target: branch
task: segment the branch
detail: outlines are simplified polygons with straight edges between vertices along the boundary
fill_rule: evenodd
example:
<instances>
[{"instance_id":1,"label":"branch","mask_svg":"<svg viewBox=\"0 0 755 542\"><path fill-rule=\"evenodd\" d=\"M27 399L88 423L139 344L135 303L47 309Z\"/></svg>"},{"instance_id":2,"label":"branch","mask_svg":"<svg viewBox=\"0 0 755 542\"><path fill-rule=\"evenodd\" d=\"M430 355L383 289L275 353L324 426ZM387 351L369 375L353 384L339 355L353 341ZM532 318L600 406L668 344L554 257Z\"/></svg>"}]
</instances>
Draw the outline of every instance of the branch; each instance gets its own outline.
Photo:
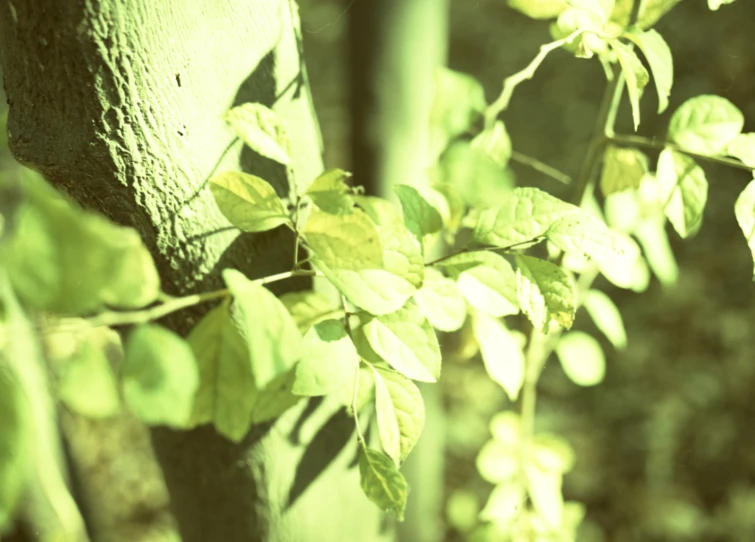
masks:
<instances>
[{"instance_id":1,"label":"branch","mask_svg":"<svg viewBox=\"0 0 755 542\"><path fill-rule=\"evenodd\" d=\"M533 157L512 150L511 155L511 159L520 163L528 166L564 184L569 185L572 180L570 176L544 163Z\"/></svg>"}]
</instances>

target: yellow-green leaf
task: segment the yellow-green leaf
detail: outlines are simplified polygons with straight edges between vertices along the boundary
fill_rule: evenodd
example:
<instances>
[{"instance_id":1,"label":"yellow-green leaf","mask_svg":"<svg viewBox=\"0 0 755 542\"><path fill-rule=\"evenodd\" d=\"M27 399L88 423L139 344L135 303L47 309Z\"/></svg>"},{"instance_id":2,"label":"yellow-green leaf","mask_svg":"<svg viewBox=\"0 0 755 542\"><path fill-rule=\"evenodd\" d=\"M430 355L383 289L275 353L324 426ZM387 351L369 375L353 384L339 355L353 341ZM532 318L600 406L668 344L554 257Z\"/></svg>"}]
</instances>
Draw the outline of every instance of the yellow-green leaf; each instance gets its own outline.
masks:
<instances>
[{"instance_id":1,"label":"yellow-green leaf","mask_svg":"<svg viewBox=\"0 0 755 542\"><path fill-rule=\"evenodd\" d=\"M576 309L576 291L573 281L566 272L559 267L549 262L536 258L521 255L517 255L517 289L520 306L535 328L545 333L548 329L551 319L566 329L570 329L573 322Z\"/></svg>"},{"instance_id":2,"label":"yellow-green leaf","mask_svg":"<svg viewBox=\"0 0 755 542\"><path fill-rule=\"evenodd\" d=\"M735 206L735 214L739 225L742 230L755 262L755 179L746 186L737 199ZM752 278L755 282L755 270Z\"/></svg>"},{"instance_id":3,"label":"yellow-green leaf","mask_svg":"<svg viewBox=\"0 0 755 542\"><path fill-rule=\"evenodd\" d=\"M582 386L593 386L602 382L605 375L606 366L604 353L597 340L587 333L580 331L574 331L563 334L554 349L567 376L576 384Z\"/></svg>"},{"instance_id":4,"label":"yellow-green leaf","mask_svg":"<svg viewBox=\"0 0 755 542\"><path fill-rule=\"evenodd\" d=\"M296 376L293 386L293 393L305 396L319 396L335 391L344 386L353 379L359 363L359 359L356 349L343 324L336 320L330 319L319 323L309 329L303 338L301 350L302 356L296 366Z\"/></svg>"},{"instance_id":5,"label":"yellow-green leaf","mask_svg":"<svg viewBox=\"0 0 755 542\"><path fill-rule=\"evenodd\" d=\"M702 95L690 99L683 103L674 113L669 124L668 138L687 150L708 155L714 155L724 152L731 141L740 134L744 124L744 118L742 112L727 99L713 95Z\"/></svg>"},{"instance_id":6,"label":"yellow-green leaf","mask_svg":"<svg viewBox=\"0 0 755 542\"><path fill-rule=\"evenodd\" d=\"M229 110L224 119L232 126L238 136L251 148L259 154L285 165L291 165L290 150L290 144L283 121L273 110L260 103L246 103Z\"/></svg>"},{"instance_id":7,"label":"yellow-green leaf","mask_svg":"<svg viewBox=\"0 0 755 542\"><path fill-rule=\"evenodd\" d=\"M318 208L325 212L338 215L349 214L353 211L354 201L350 194L350 188L345 181L351 177L351 174L341 169L331 169L323 173L312 182L306 193Z\"/></svg>"},{"instance_id":8,"label":"yellow-green leaf","mask_svg":"<svg viewBox=\"0 0 755 542\"><path fill-rule=\"evenodd\" d=\"M335 215L319 211L314 211L307 221L304 233L307 242L315 257L331 268L336 269L351 270L370 269L380 268L383 262L383 256L378 232L375 225L366 214L359 209L355 209L353 213L346 215Z\"/></svg>"},{"instance_id":9,"label":"yellow-green leaf","mask_svg":"<svg viewBox=\"0 0 755 542\"><path fill-rule=\"evenodd\" d=\"M272 186L266 181L256 176L240 172L224 172L210 179L210 189L220 210L229 222L243 231L250 232L257 232L269 230L279 226L289 221L285 207Z\"/></svg>"},{"instance_id":10,"label":"yellow-green leaf","mask_svg":"<svg viewBox=\"0 0 755 542\"><path fill-rule=\"evenodd\" d=\"M699 229L702 223L704 207L707 201L708 183L704 171L692 158L669 149L664 149L659 156L657 171L658 192L660 200L664 205L665 214L679 235L684 238L694 235Z\"/></svg>"},{"instance_id":11,"label":"yellow-green leaf","mask_svg":"<svg viewBox=\"0 0 755 542\"><path fill-rule=\"evenodd\" d=\"M626 45L618 40L611 40L610 43L617 56L626 80L626 85L632 109L632 113L635 132L640 124L640 107L639 103L645 87L650 79L647 71L634 51L630 46Z\"/></svg>"},{"instance_id":12,"label":"yellow-green leaf","mask_svg":"<svg viewBox=\"0 0 755 542\"><path fill-rule=\"evenodd\" d=\"M359 452L359 465L361 484L362 489L368 498L382 510L393 513L399 521L403 521L409 488L403 476L398 470L392 460L382 453L362 446Z\"/></svg>"}]
</instances>

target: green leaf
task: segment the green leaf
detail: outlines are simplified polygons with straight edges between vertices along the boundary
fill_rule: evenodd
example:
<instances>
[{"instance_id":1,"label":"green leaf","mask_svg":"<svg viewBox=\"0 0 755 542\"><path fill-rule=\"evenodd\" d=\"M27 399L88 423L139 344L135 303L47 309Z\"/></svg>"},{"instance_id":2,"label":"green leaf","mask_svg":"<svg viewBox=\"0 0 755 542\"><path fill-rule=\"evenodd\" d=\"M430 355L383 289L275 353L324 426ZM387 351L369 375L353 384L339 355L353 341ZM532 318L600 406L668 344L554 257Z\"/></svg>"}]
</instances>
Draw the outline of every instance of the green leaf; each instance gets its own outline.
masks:
<instances>
[{"instance_id":1,"label":"green leaf","mask_svg":"<svg viewBox=\"0 0 755 542\"><path fill-rule=\"evenodd\" d=\"M664 210L667 217L681 237L686 238L695 234L699 229L702 223L704 208L707 200L708 184L704 171L692 158L665 148L660 154L657 167L657 177L659 197L664 204Z\"/></svg>"},{"instance_id":2,"label":"green leaf","mask_svg":"<svg viewBox=\"0 0 755 542\"><path fill-rule=\"evenodd\" d=\"M652 27L664 15L682 0L640 0L640 6L638 16L638 27L644 29Z\"/></svg>"},{"instance_id":3,"label":"green leaf","mask_svg":"<svg viewBox=\"0 0 755 542\"><path fill-rule=\"evenodd\" d=\"M476 459L476 466L483 479L493 484L504 484L511 481L518 475L520 468L520 464L519 451L517 447L494 439L489 441L483 445Z\"/></svg>"},{"instance_id":4,"label":"green leaf","mask_svg":"<svg viewBox=\"0 0 755 542\"><path fill-rule=\"evenodd\" d=\"M617 56L623 72L625 76L627 90L632 108L632 112L635 132L640 124L640 106L639 104L643 91L649 80L649 76L647 71L638 57L632 48L617 40L611 40L610 43Z\"/></svg>"},{"instance_id":5,"label":"green leaf","mask_svg":"<svg viewBox=\"0 0 755 542\"><path fill-rule=\"evenodd\" d=\"M293 394L308 396L320 396L337 390L348 384L353 379L359 363L359 358L355 347L341 322L330 319L317 324L304 335L301 348L302 356L296 367L296 376L293 387Z\"/></svg>"},{"instance_id":6,"label":"green leaf","mask_svg":"<svg viewBox=\"0 0 755 542\"><path fill-rule=\"evenodd\" d=\"M495 207L505 202L509 197L514 186L514 175L510 168L503 169L481 151L472 147L468 141L456 141L450 145L440 158L436 167L431 172L436 183L441 186L447 186L458 194L464 204L476 208L482 209Z\"/></svg>"},{"instance_id":7,"label":"green leaf","mask_svg":"<svg viewBox=\"0 0 755 542\"><path fill-rule=\"evenodd\" d=\"M727 99L713 95L701 95L688 100L681 105L674 113L671 119L668 132L668 138L684 149L706 155L714 155L724 152L727 146L742 130L744 123L744 117L740 110Z\"/></svg>"},{"instance_id":8,"label":"green leaf","mask_svg":"<svg viewBox=\"0 0 755 542\"><path fill-rule=\"evenodd\" d=\"M486 105L483 87L478 81L468 75L445 68L440 68L436 71L435 80L435 91L430 120L430 160L434 161L454 138L469 131L475 122L482 118Z\"/></svg>"},{"instance_id":9,"label":"green leaf","mask_svg":"<svg viewBox=\"0 0 755 542\"><path fill-rule=\"evenodd\" d=\"M604 353L597 340L587 333L579 331L564 333L556 345L555 351L567 376L576 384L582 386L595 386L604 380L606 367Z\"/></svg>"},{"instance_id":10,"label":"green leaf","mask_svg":"<svg viewBox=\"0 0 755 542\"><path fill-rule=\"evenodd\" d=\"M62 370L58 384L58 394L67 407L79 414L96 419L106 418L120 412L120 403L117 383L109 362L103 349L89 340L84 340L79 344L75 353L66 362Z\"/></svg>"},{"instance_id":11,"label":"green leaf","mask_svg":"<svg viewBox=\"0 0 755 542\"><path fill-rule=\"evenodd\" d=\"M287 410L296 404L301 401L301 397L294 394L292 390L295 380L295 370L292 369L286 373L277 377L263 389L258 391L252 412L251 420L253 424L262 423L277 418Z\"/></svg>"},{"instance_id":12,"label":"green leaf","mask_svg":"<svg viewBox=\"0 0 755 542\"><path fill-rule=\"evenodd\" d=\"M523 311L528 317L536 329L547 332L551 319L568 330L573 322L576 309L576 291L572 279L561 268L547 261L517 254L517 288L519 303Z\"/></svg>"},{"instance_id":13,"label":"green leaf","mask_svg":"<svg viewBox=\"0 0 755 542\"><path fill-rule=\"evenodd\" d=\"M367 364L360 364L359 369L359 378L356 402L356 408L357 412L361 411L366 405L372 403L375 399L375 378L372 370L372 366ZM348 415L353 417L354 387L353 379L348 384L336 391L336 395L347 410Z\"/></svg>"},{"instance_id":14,"label":"green leaf","mask_svg":"<svg viewBox=\"0 0 755 542\"><path fill-rule=\"evenodd\" d=\"M330 301L324 294L311 290L306 291L292 292L285 293L279 298L292 316L298 327L301 333L306 333L311 327L320 322L328 319L342 316L343 310Z\"/></svg>"},{"instance_id":15,"label":"green leaf","mask_svg":"<svg viewBox=\"0 0 755 542\"><path fill-rule=\"evenodd\" d=\"M254 383L249 353L246 343L232 319L229 309L230 303L225 302L206 314L192 330L187 340L193 351L198 363L200 384L195 396L191 419L192 425L212 422L218 432L235 442L240 442L249 430L252 413L257 397L257 389Z\"/></svg>"},{"instance_id":16,"label":"green leaf","mask_svg":"<svg viewBox=\"0 0 755 542\"><path fill-rule=\"evenodd\" d=\"M256 176L240 172L224 172L210 179L210 189L220 210L233 226L247 232L259 232L273 229L289 221L289 217L283 204L271 184Z\"/></svg>"},{"instance_id":17,"label":"green leaf","mask_svg":"<svg viewBox=\"0 0 755 542\"><path fill-rule=\"evenodd\" d=\"M392 460L381 452L362 446L359 452L359 466L362 490L370 500L378 506L381 510L395 514L399 521L403 522L409 488L403 476L398 470Z\"/></svg>"},{"instance_id":18,"label":"green leaf","mask_svg":"<svg viewBox=\"0 0 755 542\"><path fill-rule=\"evenodd\" d=\"M710 9L714 11L718 10L721 6L726 4L730 4L734 2L734 0L708 0L708 4L709 8Z\"/></svg>"},{"instance_id":19,"label":"green leaf","mask_svg":"<svg viewBox=\"0 0 755 542\"><path fill-rule=\"evenodd\" d=\"M610 297L601 291L597 290L589 290L582 303L597 327L608 339L616 349L621 350L626 349L627 341L626 333L621 315L618 309Z\"/></svg>"},{"instance_id":20,"label":"green leaf","mask_svg":"<svg viewBox=\"0 0 755 542\"><path fill-rule=\"evenodd\" d=\"M755 133L745 133L737 135L728 145L726 152L727 155L732 156L738 159L748 166L755 168Z\"/></svg>"},{"instance_id":21,"label":"green leaf","mask_svg":"<svg viewBox=\"0 0 755 542\"><path fill-rule=\"evenodd\" d=\"M518 484L508 483L494 487L483 509L479 515L480 519L484 521L488 521L504 529L510 525L518 516L522 507L524 497L522 489Z\"/></svg>"},{"instance_id":22,"label":"green leaf","mask_svg":"<svg viewBox=\"0 0 755 542\"><path fill-rule=\"evenodd\" d=\"M379 432L382 445L385 451L394 461L398 467L407 457L416 444L422 431L425 419L425 412L424 403L420 391L412 381L396 372L373 368L375 387L376 411Z\"/></svg>"},{"instance_id":23,"label":"green leaf","mask_svg":"<svg viewBox=\"0 0 755 542\"><path fill-rule=\"evenodd\" d=\"M568 472L573 468L576 458L575 452L571 445L564 439L558 435L547 433L543 433L534 437L533 448L533 453L536 464L539 469L545 472L551 472L560 474L564 474Z\"/></svg>"},{"instance_id":24,"label":"green leaf","mask_svg":"<svg viewBox=\"0 0 755 542\"><path fill-rule=\"evenodd\" d=\"M481 152L501 168L506 167L512 154L512 144L503 122L497 119L492 127L485 129L472 139L471 143L471 147Z\"/></svg>"},{"instance_id":25,"label":"green leaf","mask_svg":"<svg viewBox=\"0 0 755 542\"><path fill-rule=\"evenodd\" d=\"M555 222L549 229L547 233L548 240L561 250L567 253L584 256L599 262L606 259L625 257L624 247L618 235L607 227L603 221L585 212L575 212L567 215Z\"/></svg>"},{"instance_id":26,"label":"green leaf","mask_svg":"<svg viewBox=\"0 0 755 542\"><path fill-rule=\"evenodd\" d=\"M300 356L301 335L294 320L281 302L274 294L258 283L251 281L238 271L231 269L224 269L222 275L234 298L234 306L242 332L247 342L254 381L257 389L262 389L275 379L289 371Z\"/></svg>"},{"instance_id":27,"label":"green leaf","mask_svg":"<svg viewBox=\"0 0 755 542\"><path fill-rule=\"evenodd\" d=\"M625 32L624 36L636 44L645 55L651 70L658 95L658 114L662 113L668 106L668 100L673 84L673 59L671 51L664 39L657 31L651 29L646 31L636 30Z\"/></svg>"},{"instance_id":28,"label":"green leaf","mask_svg":"<svg viewBox=\"0 0 755 542\"><path fill-rule=\"evenodd\" d=\"M443 224L442 219L439 213L420 193L417 189L411 186L398 184L393 187L398 197L402 207L403 212L404 222L408 230L422 243L424 236L441 231Z\"/></svg>"},{"instance_id":29,"label":"green leaf","mask_svg":"<svg viewBox=\"0 0 755 542\"><path fill-rule=\"evenodd\" d=\"M566 3L562 0L508 0L508 5L514 9L534 19L550 19L556 17L568 7Z\"/></svg>"},{"instance_id":30,"label":"green leaf","mask_svg":"<svg viewBox=\"0 0 755 542\"><path fill-rule=\"evenodd\" d=\"M437 264L446 268L457 281L458 289L472 306L483 313L498 317L517 314L519 310L516 282L516 275L508 261L500 255L485 251L475 251L456 255Z\"/></svg>"},{"instance_id":31,"label":"green leaf","mask_svg":"<svg viewBox=\"0 0 755 542\"><path fill-rule=\"evenodd\" d=\"M273 110L260 103L246 103L229 110L224 119L231 125L238 137L242 139L244 143L259 154L285 165L291 165L290 150L290 144L283 121Z\"/></svg>"},{"instance_id":32,"label":"green leaf","mask_svg":"<svg viewBox=\"0 0 755 542\"><path fill-rule=\"evenodd\" d=\"M669 242L665 226L666 220L662 214L646 217L635 229L634 234L641 245L649 267L663 285L672 285L676 283L679 275L679 269Z\"/></svg>"},{"instance_id":33,"label":"green leaf","mask_svg":"<svg viewBox=\"0 0 755 542\"><path fill-rule=\"evenodd\" d=\"M753 256L755 262L755 179L746 186L737 199L735 206L735 213L737 221L744 234L746 240ZM755 270L752 278L755 282Z\"/></svg>"},{"instance_id":34,"label":"green leaf","mask_svg":"<svg viewBox=\"0 0 755 542\"><path fill-rule=\"evenodd\" d=\"M413 296L419 308L435 329L447 332L455 331L461 328L466 317L466 306L464 298L458 290L456 282L444 276L437 270L433 268L425 268L425 281L422 286Z\"/></svg>"},{"instance_id":35,"label":"green leaf","mask_svg":"<svg viewBox=\"0 0 755 542\"><path fill-rule=\"evenodd\" d=\"M36 310L45 310L65 314L81 314L100 310L104 304L117 308L128 309L141 307L154 301L159 293L159 278L151 257L135 230L115 225L99 215L79 209L66 198L56 192L39 177L31 174L24 177L23 188L27 199L15 212L15 223L10 229L15 233L0 249L0 257L7 269L15 290L26 306Z\"/></svg>"},{"instance_id":36,"label":"green leaf","mask_svg":"<svg viewBox=\"0 0 755 542\"><path fill-rule=\"evenodd\" d=\"M354 206L354 201L350 194L351 188L344 182L351 177L350 173L340 169L331 169L323 173L312 182L306 193L318 208L325 212L337 215L351 214Z\"/></svg>"},{"instance_id":37,"label":"green leaf","mask_svg":"<svg viewBox=\"0 0 755 542\"><path fill-rule=\"evenodd\" d=\"M0 438L0 532L5 532L12 524L16 510L25 489L31 467L30 432L28 406L23 394L22 388L15 375L7 366L4 352L0 349L0 426L2 430L2 438Z\"/></svg>"},{"instance_id":38,"label":"green leaf","mask_svg":"<svg viewBox=\"0 0 755 542\"><path fill-rule=\"evenodd\" d=\"M379 268L383 262L383 255L378 232L375 225L366 214L356 208L353 213L348 215L333 215L328 213L317 211L312 212L307 222L304 232L307 243L316 258L332 269L354 270Z\"/></svg>"},{"instance_id":39,"label":"green leaf","mask_svg":"<svg viewBox=\"0 0 755 542\"><path fill-rule=\"evenodd\" d=\"M355 270L332 267L321 260L315 260L314 264L350 302L372 314L387 314L395 311L403 306L422 284L424 273L424 262L417 242L404 225L402 219L390 203L379 198L359 196L354 198L376 224L382 249L382 265L376 268Z\"/></svg>"},{"instance_id":40,"label":"green leaf","mask_svg":"<svg viewBox=\"0 0 755 542\"><path fill-rule=\"evenodd\" d=\"M473 330L475 337L479 344L481 354L485 367L490 378L504 389L512 402L516 401L524 381L525 373L525 360L523 350L524 343L526 342L520 333L510 331L501 320L482 314L476 314L473 319Z\"/></svg>"},{"instance_id":41,"label":"green leaf","mask_svg":"<svg viewBox=\"0 0 755 542\"><path fill-rule=\"evenodd\" d=\"M371 318L363 324L364 335L375 352L393 367L408 378L426 382L436 382L440 376L441 366L441 356L439 344L433 328L415 304L410 303L396 312Z\"/></svg>"},{"instance_id":42,"label":"green leaf","mask_svg":"<svg viewBox=\"0 0 755 542\"><path fill-rule=\"evenodd\" d=\"M529 242L535 242L545 235L548 229L556 220L569 213L575 212L577 208L535 188L516 188L500 208L483 210L480 214L474 233L474 239L479 242L501 247L522 246Z\"/></svg>"},{"instance_id":43,"label":"green leaf","mask_svg":"<svg viewBox=\"0 0 755 542\"><path fill-rule=\"evenodd\" d=\"M128 337L125 348L125 357L121 372L123 383L123 396L127 405L137 418L150 425L166 425L180 428L189 425L194 397L199 385L199 376L197 361L189 345L182 338L170 331L157 325L145 324L137 327Z\"/></svg>"},{"instance_id":44,"label":"green leaf","mask_svg":"<svg viewBox=\"0 0 755 542\"><path fill-rule=\"evenodd\" d=\"M561 490L562 486L562 475L558 473L548 471L544 471L537 468L531 468L526 470L529 495L535 509L539 516L546 522L547 526L553 529L559 528L562 522L564 504Z\"/></svg>"},{"instance_id":45,"label":"green leaf","mask_svg":"<svg viewBox=\"0 0 755 542\"><path fill-rule=\"evenodd\" d=\"M605 196L630 189L638 188L643 177L648 172L648 158L643 152L633 148L624 148L609 144L605 151L600 184L601 190Z\"/></svg>"}]
</instances>

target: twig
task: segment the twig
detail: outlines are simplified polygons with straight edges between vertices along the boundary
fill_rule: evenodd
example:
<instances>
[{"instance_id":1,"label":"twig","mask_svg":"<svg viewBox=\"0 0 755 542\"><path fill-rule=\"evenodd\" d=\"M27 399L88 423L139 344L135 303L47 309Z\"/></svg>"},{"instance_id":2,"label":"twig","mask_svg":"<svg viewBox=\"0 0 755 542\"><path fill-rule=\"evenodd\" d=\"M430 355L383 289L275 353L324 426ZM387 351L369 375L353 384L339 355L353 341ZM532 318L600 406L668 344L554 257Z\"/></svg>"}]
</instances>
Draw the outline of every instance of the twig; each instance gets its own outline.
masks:
<instances>
[{"instance_id":1,"label":"twig","mask_svg":"<svg viewBox=\"0 0 755 542\"><path fill-rule=\"evenodd\" d=\"M533 157L512 150L511 155L511 159L522 164L530 167L564 184L570 184L572 180L570 176L544 163Z\"/></svg>"}]
</instances>

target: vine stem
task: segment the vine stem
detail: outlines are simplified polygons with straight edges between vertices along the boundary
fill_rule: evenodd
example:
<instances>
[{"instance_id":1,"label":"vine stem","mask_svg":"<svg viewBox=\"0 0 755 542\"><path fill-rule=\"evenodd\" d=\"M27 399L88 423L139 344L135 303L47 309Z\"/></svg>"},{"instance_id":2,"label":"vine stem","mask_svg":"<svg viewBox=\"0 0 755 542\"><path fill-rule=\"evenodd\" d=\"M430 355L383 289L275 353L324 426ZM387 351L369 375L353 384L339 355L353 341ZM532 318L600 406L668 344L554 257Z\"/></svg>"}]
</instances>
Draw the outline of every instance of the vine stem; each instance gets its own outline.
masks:
<instances>
[{"instance_id":1,"label":"vine stem","mask_svg":"<svg viewBox=\"0 0 755 542\"><path fill-rule=\"evenodd\" d=\"M424 264L427 268L429 266L434 266L442 262L450 259L461 254L472 252L481 251L497 252L499 251L504 252L529 245L539 243L546 238L543 236L539 236L534 238L503 247L495 247L487 246L472 248L463 248L459 250L436 259Z\"/></svg>"},{"instance_id":2,"label":"vine stem","mask_svg":"<svg viewBox=\"0 0 755 542\"><path fill-rule=\"evenodd\" d=\"M585 29L578 29L564 38L542 45L539 52L526 68L504 79L502 92L499 96L493 103L489 105L485 112L485 124L486 128L490 128L499 114L507 108L514 90L521 83L532 78L537 70L549 53L571 42L586 31Z\"/></svg>"},{"instance_id":3,"label":"vine stem","mask_svg":"<svg viewBox=\"0 0 755 542\"><path fill-rule=\"evenodd\" d=\"M634 135L611 134L607 136L607 140L618 145L627 146L634 146L662 150L667 148L688 156L713 163L730 167L751 172L755 171L755 167L750 166L737 160L731 158L706 155L684 149L673 143L663 140L651 139L646 137Z\"/></svg>"},{"instance_id":4,"label":"vine stem","mask_svg":"<svg viewBox=\"0 0 755 542\"><path fill-rule=\"evenodd\" d=\"M105 312L93 317L82 319L85 323L93 327L108 326L115 326L145 323L159 319L171 313L203 303L231 296L230 289L221 289L208 292L179 297L171 298L160 305L141 310L120 312ZM252 282L259 285L264 285L295 277L306 277L321 276L321 272L309 270L293 270L254 280ZM65 326L66 320L59 322ZM82 322L78 318L75 322Z\"/></svg>"},{"instance_id":5,"label":"vine stem","mask_svg":"<svg viewBox=\"0 0 755 542\"><path fill-rule=\"evenodd\" d=\"M516 151L512 150L511 155L511 160L515 161L532 168L564 184L569 185L572 180L570 176L535 158Z\"/></svg>"}]
</instances>

